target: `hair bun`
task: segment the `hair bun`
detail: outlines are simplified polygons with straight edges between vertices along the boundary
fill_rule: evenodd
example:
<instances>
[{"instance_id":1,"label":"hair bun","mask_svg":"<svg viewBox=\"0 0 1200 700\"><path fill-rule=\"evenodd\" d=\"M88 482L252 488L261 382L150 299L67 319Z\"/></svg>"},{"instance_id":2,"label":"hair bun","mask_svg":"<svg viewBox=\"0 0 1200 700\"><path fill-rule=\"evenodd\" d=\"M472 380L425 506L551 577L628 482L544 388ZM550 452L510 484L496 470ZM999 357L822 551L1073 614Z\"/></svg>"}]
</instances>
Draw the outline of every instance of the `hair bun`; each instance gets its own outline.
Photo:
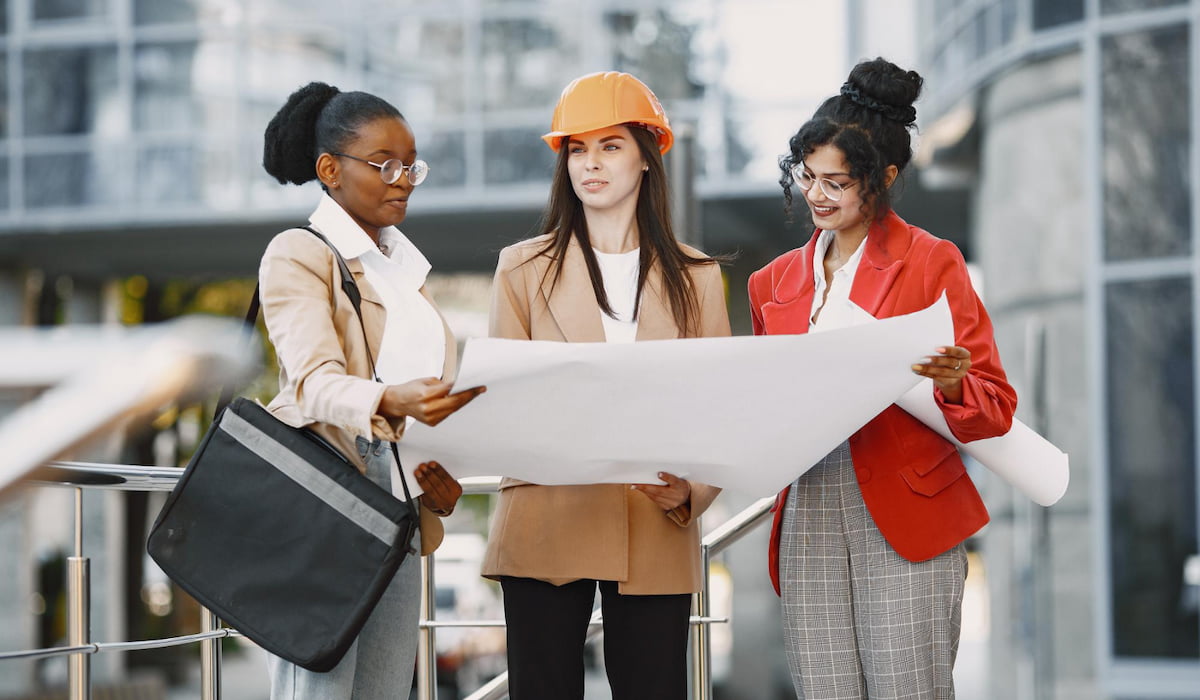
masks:
<instances>
[{"instance_id":1,"label":"hair bun","mask_svg":"<svg viewBox=\"0 0 1200 700\"><path fill-rule=\"evenodd\" d=\"M923 85L923 78L914 71L905 71L882 57L858 63L852 70L847 81L841 88L841 94L854 103L862 107L879 113L888 119L910 127L916 121L916 111L913 104L919 96Z\"/></svg>"}]
</instances>

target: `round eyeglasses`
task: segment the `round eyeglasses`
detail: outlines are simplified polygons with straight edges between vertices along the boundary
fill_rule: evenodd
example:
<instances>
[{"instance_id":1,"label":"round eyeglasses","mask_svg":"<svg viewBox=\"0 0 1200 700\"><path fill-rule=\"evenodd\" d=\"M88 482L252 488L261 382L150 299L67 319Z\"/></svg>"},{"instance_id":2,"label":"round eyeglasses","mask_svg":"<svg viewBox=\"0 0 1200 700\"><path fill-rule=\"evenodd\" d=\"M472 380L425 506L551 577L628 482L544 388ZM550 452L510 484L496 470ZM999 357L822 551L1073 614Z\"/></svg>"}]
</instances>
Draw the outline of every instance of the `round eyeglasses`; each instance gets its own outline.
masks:
<instances>
[{"instance_id":1,"label":"round eyeglasses","mask_svg":"<svg viewBox=\"0 0 1200 700\"><path fill-rule=\"evenodd\" d=\"M858 181L843 185L829 178L816 178L806 168L803 163L796 163L790 167L790 173L793 180L802 191L807 192L812 188L815 182L819 187L821 192L831 201L839 201L842 197L845 190L857 185Z\"/></svg>"},{"instance_id":2,"label":"round eyeglasses","mask_svg":"<svg viewBox=\"0 0 1200 700\"><path fill-rule=\"evenodd\" d=\"M406 165L399 159L388 159L382 163L378 163L345 153L332 153L332 155L344 157L359 161L378 168L380 172L380 177L383 182L389 185L396 183L404 172L408 171L408 180L411 185L416 186L421 184L429 174L429 166L424 160L416 160L410 165Z\"/></svg>"}]
</instances>

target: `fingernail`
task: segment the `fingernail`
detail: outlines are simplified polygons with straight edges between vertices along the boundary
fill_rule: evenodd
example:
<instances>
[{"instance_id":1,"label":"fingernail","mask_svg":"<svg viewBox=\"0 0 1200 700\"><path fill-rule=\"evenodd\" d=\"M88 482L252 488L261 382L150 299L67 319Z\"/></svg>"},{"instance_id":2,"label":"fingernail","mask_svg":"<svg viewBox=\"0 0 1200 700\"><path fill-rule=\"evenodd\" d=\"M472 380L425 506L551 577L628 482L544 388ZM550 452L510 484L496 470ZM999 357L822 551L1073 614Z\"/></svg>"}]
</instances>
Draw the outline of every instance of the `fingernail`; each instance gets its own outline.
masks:
<instances>
[{"instance_id":1,"label":"fingernail","mask_svg":"<svg viewBox=\"0 0 1200 700\"><path fill-rule=\"evenodd\" d=\"M632 490L636 490L638 489L637 485L632 485L631 483L630 488Z\"/></svg>"},{"instance_id":2,"label":"fingernail","mask_svg":"<svg viewBox=\"0 0 1200 700\"><path fill-rule=\"evenodd\" d=\"M921 370L922 366L923 365L915 364L911 366L911 368L914 372L918 372Z\"/></svg>"}]
</instances>

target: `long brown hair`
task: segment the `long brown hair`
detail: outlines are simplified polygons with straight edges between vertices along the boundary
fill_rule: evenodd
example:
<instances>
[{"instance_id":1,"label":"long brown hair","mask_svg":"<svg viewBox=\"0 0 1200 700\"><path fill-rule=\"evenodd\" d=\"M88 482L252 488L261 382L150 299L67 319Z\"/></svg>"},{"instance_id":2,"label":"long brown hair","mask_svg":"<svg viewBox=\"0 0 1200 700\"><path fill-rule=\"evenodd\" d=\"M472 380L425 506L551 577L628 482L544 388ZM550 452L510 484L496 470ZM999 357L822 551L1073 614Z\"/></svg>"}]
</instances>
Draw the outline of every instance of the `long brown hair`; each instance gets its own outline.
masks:
<instances>
[{"instance_id":1,"label":"long brown hair","mask_svg":"<svg viewBox=\"0 0 1200 700\"><path fill-rule=\"evenodd\" d=\"M655 261L660 261L664 286L673 317L684 335L698 329L699 303L689 275L685 270L690 266L719 263L719 259L706 256L694 257L684 251L674 235L670 211L670 199L664 164L655 136L640 126L628 124L629 129L648 167L641 181L635 213L639 236L639 273L633 318L638 317L642 292L649 272ZM567 166L570 150L569 139L563 139L555 166L550 195L540 223L539 235L550 235L550 240L538 253L554 260L547 273L553 270L551 294L562 273L562 263L572 237L577 241L583 254L594 293L600 309L610 316L616 317L607 297L597 259L592 247L582 204L573 188Z\"/></svg>"}]
</instances>

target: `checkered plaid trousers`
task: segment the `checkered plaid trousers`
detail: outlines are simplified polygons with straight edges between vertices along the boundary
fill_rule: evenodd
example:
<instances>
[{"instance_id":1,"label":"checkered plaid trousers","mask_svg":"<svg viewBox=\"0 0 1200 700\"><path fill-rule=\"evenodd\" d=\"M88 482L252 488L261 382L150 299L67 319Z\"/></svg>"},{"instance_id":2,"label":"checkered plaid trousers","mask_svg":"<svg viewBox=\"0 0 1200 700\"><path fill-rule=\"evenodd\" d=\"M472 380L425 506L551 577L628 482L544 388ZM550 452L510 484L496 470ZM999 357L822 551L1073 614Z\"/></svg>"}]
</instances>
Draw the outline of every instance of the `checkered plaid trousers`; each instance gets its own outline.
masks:
<instances>
[{"instance_id":1,"label":"checkered plaid trousers","mask_svg":"<svg viewBox=\"0 0 1200 700\"><path fill-rule=\"evenodd\" d=\"M915 563L902 558L884 539L867 510L858 485L848 443L843 443L793 484L783 517L780 562L785 649L797 696L803 700L939 700L955 698L952 672L959 641L961 610L967 566L965 549L962 543L931 560Z\"/></svg>"}]
</instances>

